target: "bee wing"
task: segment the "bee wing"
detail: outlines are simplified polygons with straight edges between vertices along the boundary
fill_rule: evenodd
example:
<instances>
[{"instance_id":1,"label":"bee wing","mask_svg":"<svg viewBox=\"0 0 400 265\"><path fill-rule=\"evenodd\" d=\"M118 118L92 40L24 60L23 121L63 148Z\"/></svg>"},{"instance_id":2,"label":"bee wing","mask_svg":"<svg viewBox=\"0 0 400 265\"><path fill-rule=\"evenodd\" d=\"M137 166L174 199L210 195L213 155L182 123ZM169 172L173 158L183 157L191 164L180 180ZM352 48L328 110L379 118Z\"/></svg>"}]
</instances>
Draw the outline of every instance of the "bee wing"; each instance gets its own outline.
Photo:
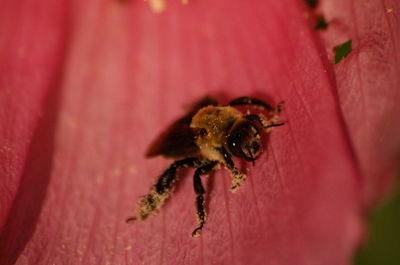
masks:
<instances>
[{"instance_id":1,"label":"bee wing","mask_svg":"<svg viewBox=\"0 0 400 265\"><path fill-rule=\"evenodd\" d=\"M201 99L191 106L188 113L176 121L158 136L155 141L151 144L146 154L146 157L153 157L158 155L162 155L167 157L176 158L182 157L195 156L198 152L198 148L195 142L196 133L190 126L191 121L193 116L197 113L197 111L203 107L211 105L217 105L217 101L212 98L207 96Z\"/></svg>"},{"instance_id":2,"label":"bee wing","mask_svg":"<svg viewBox=\"0 0 400 265\"><path fill-rule=\"evenodd\" d=\"M153 157L158 155L162 155L167 157L176 158L188 156L196 154L198 150L197 146L195 142L195 133L188 125L184 124L175 123L162 133L156 139L150 146L146 154L147 157Z\"/></svg>"}]
</instances>

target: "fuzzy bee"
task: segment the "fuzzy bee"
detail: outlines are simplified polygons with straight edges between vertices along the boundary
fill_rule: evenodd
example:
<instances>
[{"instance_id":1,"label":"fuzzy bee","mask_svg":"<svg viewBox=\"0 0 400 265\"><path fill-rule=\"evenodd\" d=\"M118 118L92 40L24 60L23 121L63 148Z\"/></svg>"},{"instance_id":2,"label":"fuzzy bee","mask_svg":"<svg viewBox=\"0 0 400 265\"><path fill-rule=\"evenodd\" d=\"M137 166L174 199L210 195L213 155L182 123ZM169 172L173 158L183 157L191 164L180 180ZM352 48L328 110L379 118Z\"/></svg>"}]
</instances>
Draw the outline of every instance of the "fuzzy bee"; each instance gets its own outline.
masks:
<instances>
[{"instance_id":1,"label":"fuzzy bee","mask_svg":"<svg viewBox=\"0 0 400 265\"><path fill-rule=\"evenodd\" d=\"M139 201L136 216L126 219L128 223L136 220L141 221L157 213L164 203L171 196L175 185L177 168L195 168L193 182L196 199L195 203L198 226L192 233L192 237L198 237L205 224L206 218L204 195L205 191L200 177L223 167L230 171L232 177L231 192L236 192L247 176L234 165L232 156L254 163L260 156L263 151L261 132L269 133L273 128L285 124L279 121L279 115L281 111L283 102L278 104L276 108L256 98L240 97L223 106L218 105L217 101L209 97L205 97L194 105L188 114L176 121L153 142L147 153L147 157L153 157L159 155L175 159L174 163L160 175L148 194L141 197ZM234 106L248 105L248 109L245 115ZM250 110L257 108L266 114L261 113L253 114Z\"/></svg>"}]
</instances>

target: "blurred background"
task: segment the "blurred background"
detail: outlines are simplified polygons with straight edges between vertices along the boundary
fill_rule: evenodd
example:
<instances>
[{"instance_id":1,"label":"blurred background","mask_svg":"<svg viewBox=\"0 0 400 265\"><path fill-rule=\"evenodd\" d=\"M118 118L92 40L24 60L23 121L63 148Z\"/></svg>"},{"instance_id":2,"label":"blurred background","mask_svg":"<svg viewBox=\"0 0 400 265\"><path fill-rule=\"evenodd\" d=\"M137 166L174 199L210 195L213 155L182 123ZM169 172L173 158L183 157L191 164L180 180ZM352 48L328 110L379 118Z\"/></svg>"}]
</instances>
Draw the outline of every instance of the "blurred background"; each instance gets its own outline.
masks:
<instances>
[{"instance_id":1,"label":"blurred background","mask_svg":"<svg viewBox=\"0 0 400 265\"><path fill-rule=\"evenodd\" d=\"M400 265L400 188L399 181L397 181L396 189L379 205L376 208L370 215L368 219L368 233L365 244L358 252L355 258L354 265Z\"/></svg>"}]
</instances>

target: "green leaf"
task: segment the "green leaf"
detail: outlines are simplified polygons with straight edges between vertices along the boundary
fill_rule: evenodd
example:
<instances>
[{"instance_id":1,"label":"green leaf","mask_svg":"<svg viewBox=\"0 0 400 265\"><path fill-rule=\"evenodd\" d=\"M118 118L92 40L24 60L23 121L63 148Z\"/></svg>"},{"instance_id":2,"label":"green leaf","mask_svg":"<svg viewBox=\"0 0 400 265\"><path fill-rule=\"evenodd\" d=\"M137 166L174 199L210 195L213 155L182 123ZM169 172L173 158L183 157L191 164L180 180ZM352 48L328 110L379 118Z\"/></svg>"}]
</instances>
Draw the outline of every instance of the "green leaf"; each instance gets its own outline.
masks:
<instances>
[{"instance_id":1,"label":"green leaf","mask_svg":"<svg viewBox=\"0 0 400 265\"><path fill-rule=\"evenodd\" d=\"M351 47L352 40L348 40L342 44L335 47L334 48L335 56L334 63L336 64L338 63L352 51L352 45Z\"/></svg>"},{"instance_id":2,"label":"green leaf","mask_svg":"<svg viewBox=\"0 0 400 265\"><path fill-rule=\"evenodd\" d=\"M325 19L323 15L318 15L316 19L317 19L315 26L315 29L318 30L323 30L327 29L327 28L329 24Z\"/></svg>"},{"instance_id":3,"label":"green leaf","mask_svg":"<svg viewBox=\"0 0 400 265\"><path fill-rule=\"evenodd\" d=\"M376 210L370 218L369 225L369 237L365 246L357 253L354 264L357 265L369 265L378 264L393 265L397 264L400 259L400 253L397 248L400 244L400 229L398 224L400 223L400 192L399 188L394 195L392 200L390 201L382 207Z\"/></svg>"},{"instance_id":4,"label":"green leaf","mask_svg":"<svg viewBox=\"0 0 400 265\"><path fill-rule=\"evenodd\" d=\"M318 4L318 0L305 0L306 4L310 7L312 8L316 8Z\"/></svg>"}]
</instances>

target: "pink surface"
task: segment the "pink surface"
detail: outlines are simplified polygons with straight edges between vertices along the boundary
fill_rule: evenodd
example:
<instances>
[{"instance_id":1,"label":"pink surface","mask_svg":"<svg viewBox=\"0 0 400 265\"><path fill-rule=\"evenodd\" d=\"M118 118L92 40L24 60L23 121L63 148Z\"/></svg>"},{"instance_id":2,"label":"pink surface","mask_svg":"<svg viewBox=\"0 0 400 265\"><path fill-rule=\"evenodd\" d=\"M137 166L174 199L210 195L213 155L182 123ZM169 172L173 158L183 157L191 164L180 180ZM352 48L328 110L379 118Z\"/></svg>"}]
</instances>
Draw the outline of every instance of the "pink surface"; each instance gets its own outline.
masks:
<instances>
[{"instance_id":1,"label":"pink surface","mask_svg":"<svg viewBox=\"0 0 400 265\"><path fill-rule=\"evenodd\" d=\"M397 124L399 94L398 55L398 4L391 13L377 13L374 8L359 9L359 20L349 15L351 7L332 0L321 7L330 19L341 21L338 25L332 24L322 37L327 49L350 38L355 46L353 53L333 68L327 60L323 47L305 15L306 10L299 1L190 1L187 6L170 0L164 13L152 14L147 2L95 1L72 1L68 4L38 4L25 0L0 4L0 33L9 39L0 39L0 85L0 122L0 197L0 264L350 264L352 256L361 239L363 206L376 198L390 182L400 140ZM207 94L227 100L244 95L255 96L276 103L282 100L286 102L282 117L288 125L276 129L269 138L267 151L254 166L247 164L249 178L237 194L229 194L230 176L223 170L203 179L208 192L208 220L201 238L194 239L189 236L195 226L194 195L190 170L181 173L177 191L160 213L142 224L126 225L123 220L131 215L138 197L147 192L154 179L171 163L161 158L145 159L143 154L155 136L171 122L185 112L182 107ZM387 25L374 30L392 38L369 37L387 43L369 46L358 45L369 33L367 25L376 19ZM372 64L364 58L377 58L380 53L388 65ZM366 103L373 104L378 112L369 110ZM359 24L358 36L351 28ZM392 51L377 49L383 45ZM361 1L350 1L355 7ZM395 1L379 2L395 5ZM361 93L366 101L360 104Z\"/></svg>"},{"instance_id":2,"label":"pink surface","mask_svg":"<svg viewBox=\"0 0 400 265\"><path fill-rule=\"evenodd\" d=\"M321 35L328 50L330 48L352 38L353 51L342 63L335 65L334 70L336 74L337 87L341 105L347 127L364 180L363 190L364 202L369 205L381 197L392 185L395 176L394 172L398 167L400 159L400 64L400 2L396 0L374 1L356 1L339 0L335 1L322 1L321 10L331 24L329 30Z\"/></svg>"},{"instance_id":3,"label":"pink surface","mask_svg":"<svg viewBox=\"0 0 400 265\"><path fill-rule=\"evenodd\" d=\"M0 129L0 194L1 198L0 209L0 229L5 224L17 193L19 191L22 175L30 174L26 169L29 162L37 158L50 161L48 153L42 153L38 156L27 158L31 148L31 140L38 131L37 126L39 120L47 110L43 108L49 91L58 91L63 66L62 62L65 57L66 35L67 31L65 5L52 3L38 4L31 1L20 1L21 6L17 7L16 3L2 1L0 5L0 15L1 19L0 28ZM50 12L52 16L46 16Z\"/></svg>"}]
</instances>

